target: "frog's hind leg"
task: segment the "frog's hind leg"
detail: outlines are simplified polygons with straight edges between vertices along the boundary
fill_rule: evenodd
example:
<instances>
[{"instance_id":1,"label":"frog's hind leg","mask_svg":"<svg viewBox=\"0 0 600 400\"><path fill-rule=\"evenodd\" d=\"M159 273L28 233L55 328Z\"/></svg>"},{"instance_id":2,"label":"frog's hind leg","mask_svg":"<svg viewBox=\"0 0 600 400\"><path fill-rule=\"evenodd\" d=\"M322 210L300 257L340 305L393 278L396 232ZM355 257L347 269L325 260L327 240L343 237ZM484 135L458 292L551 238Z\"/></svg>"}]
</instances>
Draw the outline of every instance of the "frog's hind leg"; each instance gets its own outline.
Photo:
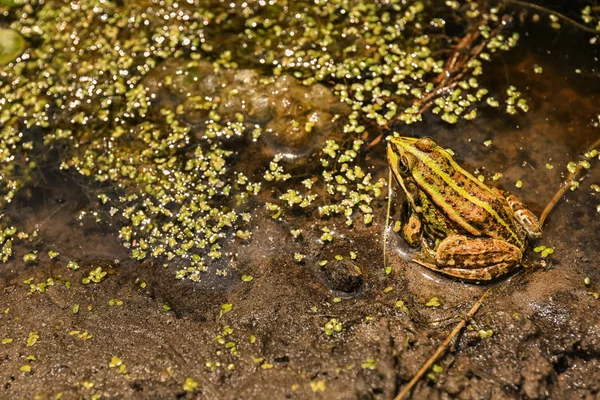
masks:
<instances>
[{"instance_id":1,"label":"frog's hind leg","mask_svg":"<svg viewBox=\"0 0 600 400\"><path fill-rule=\"evenodd\" d=\"M542 231L541 226L537 217L517 198L514 195L510 194L505 197L510 207L517 222L523 227L527 234L529 238L540 238L542 235Z\"/></svg>"},{"instance_id":2,"label":"frog's hind leg","mask_svg":"<svg viewBox=\"0 0 600 400\"><path fill-rule=\"evenodd\" d=\"M504 262L484 268L481 268L476 270L460 268L445 268L438 270L442 273L462 280L471 281L491 281L506 274L515 268L515 264L510 262Z\"/></svg>"},{"instance_id":3,"label":"frog's hind leg","mask_svg":"<svg viewBox=\"0 0 600 400\"><path fill-rule=\"evenodd\" d=\"M422 251L419 257L412 261L435 271L464 280L473 281L489 281L497 278L505 274L517 266L522 257L522 253L519 248L507 242L491 238L470 238L463 235L451 235L437 244L435 250L429 247L426 240L422 240Z\"/></svg>"},{"instance_id":4,"label":"frog's hind leg","mask_svg":"<svg viewBox=\"0 0 600 400\"><path fill-rule=\"evenodd\" d=\"M460 280L472 282L491 281L506 274L515 268L515 264L511 262L504 262L487 267L474 270L473 269L459 268L440 267L432 263L419 259L412 259L412 261L424 267L442 274L456 278Z\"/></svg>"},{"instance_id":5,"label":"frog's hind leg","mask_svg":"<svg viewBox=\"0 0 600 400\"><path fill-rule=\"evenodd\" d=\"M423 236L421 239L421 251L415 258L411 259L411 261L424 267L433 270L437 272L444 273L443 268L441 268L435 264L435 257L436 253L429 245L426 239Z\"/></svg>"},{"instance_id":6,"label":"frog's hind leg","mask_svg":"<svg viewBox=\"0 0 600 400\"><path fill-rule=\"evenodd\" d=\"M532 239L542 237L542 229L538 219L516 196L506 191L495 188L493 188L493 192L505 199L508 206L508 211L514 216L514 220L524 229L528 237Z\"/></svg>"}]
</instances>

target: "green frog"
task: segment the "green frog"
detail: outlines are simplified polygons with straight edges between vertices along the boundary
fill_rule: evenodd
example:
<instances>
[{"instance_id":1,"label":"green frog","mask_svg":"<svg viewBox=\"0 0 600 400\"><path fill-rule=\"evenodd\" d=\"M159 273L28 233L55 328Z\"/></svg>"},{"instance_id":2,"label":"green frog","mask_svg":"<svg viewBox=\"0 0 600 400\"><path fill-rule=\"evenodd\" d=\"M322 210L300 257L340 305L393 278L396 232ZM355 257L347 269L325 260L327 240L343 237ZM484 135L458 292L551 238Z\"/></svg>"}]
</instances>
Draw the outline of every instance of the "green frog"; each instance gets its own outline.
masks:
<instances>
[{"instance_id":1,"label":"green frog","mask_svg":"<svg viewBox=\"0 0 600 400\"><path fill-rule=\"evenodd\" d=\"M440 147L430 138L394 137L388 141L387 154L390 169L404 192L409 206L408 219L402 226L403 237L411 247L421 246L421 252L414 262L444 274L468 281L486 281L493 280L515 269L521 261L528 238L540 238L542 233L538 218L512 194L487 186L457 164L449 151Z\"/></svg>"}]
</instances>

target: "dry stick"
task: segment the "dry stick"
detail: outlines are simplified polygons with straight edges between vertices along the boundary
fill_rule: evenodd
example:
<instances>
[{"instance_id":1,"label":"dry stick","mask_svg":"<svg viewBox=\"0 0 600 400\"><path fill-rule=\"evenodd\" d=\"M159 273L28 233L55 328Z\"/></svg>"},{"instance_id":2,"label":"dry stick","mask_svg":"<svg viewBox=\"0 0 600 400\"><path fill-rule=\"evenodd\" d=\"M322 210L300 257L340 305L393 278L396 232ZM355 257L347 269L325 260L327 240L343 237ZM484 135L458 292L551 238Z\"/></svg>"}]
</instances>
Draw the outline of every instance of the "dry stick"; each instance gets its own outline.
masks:
<instances>
[{"instance_id":1,"label":"dry stick","mask_svg":"<svg viewBox=\"0 0 600 400\"><path fill-rule=\"evenodd\" d=\"M570 174L569 178L566 180L553 197L543 211L540 217L540 225L543 225L545 221L549 214L556 205L564 195L570 186L570 183L574 181L583 168L579 163L574 172ZM590 146L588 151L592 151L596 147L600 146L600 139L598 139Z\"/></svg>"},{"instance_id":2,"label":"dry stick","mask_svg":"<svg viewBox=\"0 0 600 400\"><path fill-rule=\"evenodd\" d=\"M411 380L393 400L401 400L405 399L412 389L421 378L429 369L433 364L446 350L451 342L460 332L464 327L469 319L478 311L484 300L491 292L492 288L489 288L484 292L470 310L445 339L435 352L423 365Z\"/></svg>"},{"instance_id":3,"label":"dry stick","mask_svg":"<svg viewBox=\"0 0 600 400\"><path fill-rule=\"evenodd\" d=\"M508 4L513 4L533 9L547 13L553 15L555 15L578 28L590 33L595 34L599 34L600 32L596 31L594 28L588 27L570 18L565 15L542 6L523 1L517 0L502 0Z\"/></svg>"},{"instance_id":4,"label":"dry stick","mask_svg":"<svg viewBox=\"0 0 600 400\"><path fill-rule=\"evenodd\" d=\"M457 64L458 59L464 50L469 48L480 35L479 31L475 30L468 33L462 38L455 48L453 55L447 61L442 72L432 80L438 84L437 87L420 101L416 101L412 104L420 107L419 114L424 113L431 105L431 100L438 95L444 90L454 87L467 71L463 71L456 77L451 76L463 67L466 61L463 60ZM381 141L383 137L383 132L367 145L367 149L370 149ZM384 128L390 130L392 125L397 120L391 118L387 123ZM472 57L467 57L467 60L477 56L483 47L478 45L477 50ZM447 84L449 79L454 82ZM485 45L487 41L482 42Z\"/></svg>"},{"instance_id":5,"label":"dry stick","mask_svg":"<svg viewBox=\"0 0 600 400\"><path fill-rule=\"evenodd\" d=\"M457 65L456 61L461 50L469 46L479 38L479 30L466 35L461 41L449 65L451 68L444 70L434 81L441 81L437 88L424 98L422 102L416 104L420 106L419 114L422 114L431 107L433 98L438 96L442 91L450 89L457 85L460 80L466 74L467 70L463 68L469 61L475 59L483 50L489 41L486 39L473 48L469 55L462 60ZM488 38L494 37L500 33L512 18L510 15L504 15L500 24L498 24L490 34ZM453 76L452 74L462 69L461 72Z\"/></svg>"},{"instance_id":6,"label":"dry stick","mask_svg":"<svg viewBox=\"0 0 600 400\"><path fill-rule=\"evenodd\" d=\"M385 224L384 236L383 253L383 257L384 269L387 274L387 246L388 232L392 200L392 171L389 167L388 186L388 197L387 210Z\"/></svg>"}]
</instances>

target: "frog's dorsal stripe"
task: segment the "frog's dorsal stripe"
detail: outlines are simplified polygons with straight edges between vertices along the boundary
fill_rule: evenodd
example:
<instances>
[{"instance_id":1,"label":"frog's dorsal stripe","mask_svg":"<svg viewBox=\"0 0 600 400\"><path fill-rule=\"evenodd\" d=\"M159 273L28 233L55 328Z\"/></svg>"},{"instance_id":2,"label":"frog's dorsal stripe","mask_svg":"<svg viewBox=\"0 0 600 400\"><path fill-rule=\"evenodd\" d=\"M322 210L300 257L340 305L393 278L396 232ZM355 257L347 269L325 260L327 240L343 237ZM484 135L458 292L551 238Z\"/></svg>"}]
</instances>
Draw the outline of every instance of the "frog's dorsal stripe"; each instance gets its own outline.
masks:
<instances>
[{"instance_id":1,"label":"frog's dorsal stripe","mask_svg":"<svg viewBox=\"0 0 600 400\"><path fill-rule=\"evenodd\" d=\"M417 172L413 172L413 177L417 183L431 198L433 202L444 210L446 216L456 223L468 232L475 236L481 236L482 232L470 224L456 212L456 211L451 205L446 202L444 198L435 187L426 182L423 176Z\"/></svg>"},{"instance_id":2,"label":"frog's dorsal stripe","mask_svg":"<svg viewBox=\"0 0 600 400\"><path fill-rule=\"evenodd\" d=\"M507 222L487 203L477 198L469 193L462 187L458 186L454 179L441 169L434 160L425 153L412 146L406 146L400 141L396 141L395 143L424 163L430 170L442 179L455 191L462 197L489 213L497 222L507 230L519 246L524 246L522 241ZM418 184L427 191L432 196L434 196L435 202L440 205L451 219L468 231L475 235L480 235L481 233L467 222L449 205L444 201L442 196L429 184L420 175L421 182ZM451 159L453 168L460 172L467 178L476 181L469 173L461 168ZM416 174L412 174L417 179ZM475 231L480 233L472 233ZM479 186L482 183L478 182Z\"/></svg>"},{"instance_id":3,"label":"frog's dorsal stripe","mask_svg":"<svg viewBox=\"0 0 600 400\"><path fill-rule=\"evenodd\" d=\"M452 168L460 172L464 176L466 176L469 180L477 185L484 190L491 192L490 188L482 182L477 179L455 162L451 155L445 150L440 150L440 154L451 164Z\"/></svg>"}]
</instances>

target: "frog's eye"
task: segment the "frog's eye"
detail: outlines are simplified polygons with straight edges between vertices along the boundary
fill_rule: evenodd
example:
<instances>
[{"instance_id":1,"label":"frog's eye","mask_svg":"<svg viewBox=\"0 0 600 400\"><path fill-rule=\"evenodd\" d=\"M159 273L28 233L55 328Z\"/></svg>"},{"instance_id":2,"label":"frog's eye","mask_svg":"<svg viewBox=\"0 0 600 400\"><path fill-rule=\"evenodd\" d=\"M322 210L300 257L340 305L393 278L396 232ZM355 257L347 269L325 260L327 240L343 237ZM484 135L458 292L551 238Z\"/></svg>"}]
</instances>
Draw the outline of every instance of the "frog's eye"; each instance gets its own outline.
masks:
<instances>
[{"instance_id":1,"label":"frog's eye","mask_svg":"<svg viewBox=\"0 0 600 400\"><path fill-rule=\"evenodd\" d=\"M428 152L432 150L436 147L436 143L430 138L429 137L425 137L420 139L415 142L415 147L423 151Z\"/></svg>"},{"instance_id":2,"label":"frog's eye","mask_svg":"<svg viewBox=\"0 0 600 400\"><path fill-rule=\"evenodd\" d=\"M399 158L398 164L398 168L401 174L403 175L407 175L410 173L410 169L411 167L409 158L404 155Z\"/></svg>"}]
</instances>

